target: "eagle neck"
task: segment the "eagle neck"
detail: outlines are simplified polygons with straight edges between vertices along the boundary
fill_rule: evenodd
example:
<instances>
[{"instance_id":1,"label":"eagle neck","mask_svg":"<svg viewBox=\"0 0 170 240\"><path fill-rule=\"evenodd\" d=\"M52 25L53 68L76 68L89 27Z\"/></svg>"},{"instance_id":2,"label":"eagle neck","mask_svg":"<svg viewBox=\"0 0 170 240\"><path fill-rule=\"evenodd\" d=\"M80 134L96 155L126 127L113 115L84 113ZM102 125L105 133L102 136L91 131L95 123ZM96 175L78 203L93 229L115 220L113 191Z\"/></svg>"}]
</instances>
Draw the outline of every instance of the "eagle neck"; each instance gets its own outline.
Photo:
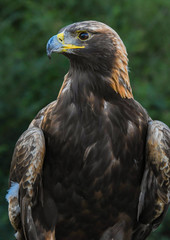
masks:
<instances>
[{"instance_id":1,"label":"eagle neck","mask_svg":"<svg viewBox=\"0 0 170 240\"><path fill-rule=\"evenodd\" d=\"M67 90L67 94L64 95L67 96L68 100L72 102L76 102L79 104L87 100L91 94L95 96L99 99L105 100L107 101L112 100L115 98L133 98L131 90L127 68L123 68L123 65L127 65L122 60L121 62L117 55L115 59L114 64L111 70L97 70L88 64L86 65L71 61L69 72L66 75L62 86L60 91L59 96ZM123 80L125 79L127 78L127 81Z\"/></svg>"},{"instance_id":2,"label":"eagle neck","mask_svg":"<svg viewBox=\"0 0 170 240\"><path fill-rule=\"evenodd\" d=\"M104 75L99 72L94 70L87 67L86 69L80 68L75 68L71 66L67 76L68 81L70 81L70 90L74 100L79 102L84 100L82 99L86 99L92 94L98 98L99 99L103 99L107 98L113 94L113 90L110 84L109 79L111 75L107 73L107 74Z\"/></svg>"}]
</instances>

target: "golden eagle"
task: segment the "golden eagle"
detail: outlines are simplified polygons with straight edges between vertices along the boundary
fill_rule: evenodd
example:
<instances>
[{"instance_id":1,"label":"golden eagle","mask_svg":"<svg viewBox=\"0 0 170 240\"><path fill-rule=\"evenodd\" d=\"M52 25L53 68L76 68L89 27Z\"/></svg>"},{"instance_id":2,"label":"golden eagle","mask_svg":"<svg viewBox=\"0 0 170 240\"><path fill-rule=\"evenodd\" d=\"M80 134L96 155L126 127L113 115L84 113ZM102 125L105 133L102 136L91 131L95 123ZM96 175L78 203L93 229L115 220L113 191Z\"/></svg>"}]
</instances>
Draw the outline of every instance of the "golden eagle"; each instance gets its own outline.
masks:
<instances>
[{"instance_id":1,"label":"golden eagle","mask_svg":"<svg viewBox=\"0 0 170 240\"><path fill-rule=\"evenodd\" d=\"M118 35L113 29L102 23L94 21L85 21L72 24L60 30L58 34L52 37L47 44L47 53L49 57L54 52L61 53L70 59L70 68L64 79L63 84L57 99L41 110L33 120L25 132L21 136L16 144L12 160L10 174L10 187L6 197L9 203L9 218L16 232L15 237L19 240L135 240L144 240L161 222L167 211L170 200L170 130L164 123L152 120L144 109L133 97L128 74L128 62L126 48Z\"/></svg>"}]
</instances>

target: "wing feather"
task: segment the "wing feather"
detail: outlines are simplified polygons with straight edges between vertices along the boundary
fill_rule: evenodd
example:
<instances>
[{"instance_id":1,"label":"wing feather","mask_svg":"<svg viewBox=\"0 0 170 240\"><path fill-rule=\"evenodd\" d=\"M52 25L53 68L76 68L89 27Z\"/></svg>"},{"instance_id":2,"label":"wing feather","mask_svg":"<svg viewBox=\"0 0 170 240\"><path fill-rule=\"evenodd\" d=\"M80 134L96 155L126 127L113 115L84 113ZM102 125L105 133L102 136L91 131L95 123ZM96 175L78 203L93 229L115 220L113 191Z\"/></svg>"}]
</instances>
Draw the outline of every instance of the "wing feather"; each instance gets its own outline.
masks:
<instances>
[{"instance_id":1,"label":"wing feather","mask_svg":"<svg viewBox=\"0 0 170 240\"><path fill-rule=\"evenodd\" d=\"M145 239L150 232L158 227L166 213L170 202L170 129L163 123L159 121L150 121L148 124L148 129L146 145L146 162L141 187L141 191L139 199L138 210L138 219L139 223L138 232L134 239Z\"/></svg>"},{"instance_id":2,"label":"wing feather","mask_svg":"<svg viewBox=\"0 0 170 240\"><path fill-rule=\"evenodd\" d=\"M157 195L157 201L158 205L162 205L160 207L161 210L162 206L170 203L170 129L163 123L158 121L154 121L149 124L148 132L147 145L146 151L147 155L147 159L149 167L152 169L154 176L156 179L157 187L156 191ZM160 213L158 210L157 215L161 215L162 213L160 209ZM156 215L155 218L157 217Z\"/></svg>"},{"instance_id":3,"label":"wing feather","mask_svg":"<svg viewBox=\"0 0 170 240\"><path fill-rule=\"evenodd\" d=\"M22 225L23 232L17 233L22 236L23 233L26 239L28 235L32 237L27 239L37 239L35 228L33 221L31 212L31 208L35 203L35 196L41 183L41 174L45 153L45 142L44 135L41 129L36 127L29 127L21 136L17 142L15 148L12 160L10 174L10 187L11 183L15 183L19 185L19 195L13 194L9 188L8 196L9 208L9 214L10 220L12 224L16 231L20 231ZM19 208L21 210L16 212Z\"/></svg>"},{"instance_id":4,"label":"wing feather","mask_svg":"<svg viewBox=\"0 0 170 240\"><path fill-rule=\"evenodd\" d=\"M38 239L36 234L39 228L43 236L47 236L47 238L54 239L54 231L46 231L39 222L35 222L32 216L32 209L38 201L43 207L43 199L42 174L42 170L45 154L45 140L43 132L45 127L49 128L48 127L50 123L51 115L55 106L56 106L57 100L49 104L40 111L30 124L28 129L23 133L17 142L14 151L11 163L10 174L10 187L6 196L6 198L9 204L8 207L9 218L13 227L16 231L15 237L19 240L24 239L30 239L34 240Z\"/></svg>"}]
</instances>

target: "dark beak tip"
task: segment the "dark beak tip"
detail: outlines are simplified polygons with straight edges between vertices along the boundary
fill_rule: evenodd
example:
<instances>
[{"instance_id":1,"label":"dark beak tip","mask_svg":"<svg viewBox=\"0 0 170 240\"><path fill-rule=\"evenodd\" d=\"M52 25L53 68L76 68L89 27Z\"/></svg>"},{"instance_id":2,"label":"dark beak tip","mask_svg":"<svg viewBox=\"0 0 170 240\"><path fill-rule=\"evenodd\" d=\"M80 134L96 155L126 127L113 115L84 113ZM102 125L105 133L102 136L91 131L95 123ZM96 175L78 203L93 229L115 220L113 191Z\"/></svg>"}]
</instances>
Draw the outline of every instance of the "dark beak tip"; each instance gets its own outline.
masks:
<instances>
[{"instance_id":1,"label":"dark beak tip","mask_svg":"<svg viewBox=\"0 0 170 240\"><path fill-rule=\"evenodd\" d=\"M46 50L48 58L51 59L51 54L52 52L48 43Z\"/></svg>"}]
</instances>

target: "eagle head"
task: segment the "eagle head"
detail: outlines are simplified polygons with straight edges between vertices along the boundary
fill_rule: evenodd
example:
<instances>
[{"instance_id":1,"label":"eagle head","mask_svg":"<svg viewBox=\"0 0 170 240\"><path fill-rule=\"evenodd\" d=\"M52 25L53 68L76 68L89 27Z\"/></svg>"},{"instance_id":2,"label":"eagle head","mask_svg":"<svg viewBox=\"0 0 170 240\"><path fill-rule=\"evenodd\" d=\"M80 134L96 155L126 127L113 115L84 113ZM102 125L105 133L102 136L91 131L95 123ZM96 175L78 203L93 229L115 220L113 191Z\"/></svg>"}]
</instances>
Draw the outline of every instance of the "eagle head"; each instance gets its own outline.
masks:
<instances>
[{"instance_id":1,"label":"eagle head","mask_svg":"<svg viewBox=\"0 0 170 240\"><path fill-rule=\"evenodd\" d=\"M97 72L104 76L108 77L111 84L115 91L124 97L131 98L132 96L128 73L128 61L126 49L122 41L117 33L110 27L103 23L95 21L84 21L71 24L61 29L58 34L50 38L47 44L47 54L50 58L53 52L62 53L70 59L71 65L77 68L86 70L90 68L93 72Z\"/></svg>"}]
</instances>

